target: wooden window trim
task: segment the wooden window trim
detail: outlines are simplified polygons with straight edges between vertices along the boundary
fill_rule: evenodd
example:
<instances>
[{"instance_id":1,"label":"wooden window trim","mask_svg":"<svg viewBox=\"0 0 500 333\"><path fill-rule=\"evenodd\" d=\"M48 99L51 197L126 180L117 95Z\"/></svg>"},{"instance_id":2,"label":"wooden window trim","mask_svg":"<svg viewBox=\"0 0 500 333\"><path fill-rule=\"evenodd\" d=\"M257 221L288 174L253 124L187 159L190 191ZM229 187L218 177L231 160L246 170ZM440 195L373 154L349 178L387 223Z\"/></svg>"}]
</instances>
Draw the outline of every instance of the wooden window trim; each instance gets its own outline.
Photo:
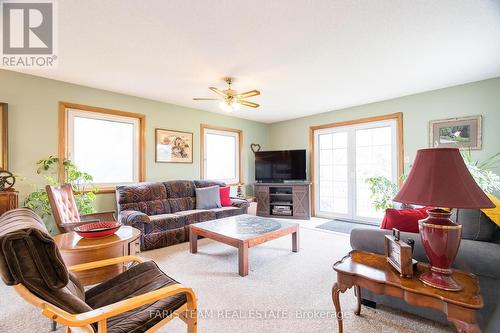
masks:
<instances>
[{"instance_id":1,"label":"wooden window trim","mask_svg":"<svg viewBox=\"0 0 500 333\"><path fill-rule=\"evenodd\" d=\"M60 163L58 178L60 183L65 182L65 175L62 163L67 157L67 134L68 109L73 109L111 115L135 118L139 119L139 150L138 154L139 164L139 182L145 181L145 123L146 119L145 115L141 114L92 106L60 101L59 104L59 136L58 155ZM98 187L98 193L115 193L115 188L111 187Z\"/></svg>"},{"instance_id":2,"label":"wooden window trim","mask_svg":"<svg viewBox=\"0 0 500 333\"><path fill-rule=\"evenodd\" d=\"M205 129L213 130L224 131L236 133L239 135L239 164L238 179L238 183L226 184L229 186L234 186L242 183L243 179L243 131L240 129L235 129L210 125L206 124L200 124L200 178L205 180Z\"/></svg>"},{"instance_id":3,"label":"wooden window trim","mask_svg":"<svg viewBox=\"0 0 500 333\"><path fill-rule=\"evenodd\" d=\"M5 169L3 170L8 170L8 134L8 104L6 103L0 103L0 117L2 118L1 123L2 123L1 128L1 132L2 150L1 155L2 153L2 163L0 163L0 168Z\"/></svg>"},{"instance_id":4,"label":"wooden window trim","mask_svg":"<svg viewBox=\"0 0 500 333\"><path fill-rule=\"evenodd\" d=\"M398 113L376 116L363 118L352 120L331 123L313 126L310 126L309 133L309 151L311 182L311 212L312 216L315 216L315 191L314 187L315 182L314 175L315 166L314 163L315 157L314 134L316 130L345 126L388 120L396 120L398 151L397 161L398 163L398 179L401 186L401 177L404 172L404 156L403 133L403 112Z\"/></svg>"}]
</instances>

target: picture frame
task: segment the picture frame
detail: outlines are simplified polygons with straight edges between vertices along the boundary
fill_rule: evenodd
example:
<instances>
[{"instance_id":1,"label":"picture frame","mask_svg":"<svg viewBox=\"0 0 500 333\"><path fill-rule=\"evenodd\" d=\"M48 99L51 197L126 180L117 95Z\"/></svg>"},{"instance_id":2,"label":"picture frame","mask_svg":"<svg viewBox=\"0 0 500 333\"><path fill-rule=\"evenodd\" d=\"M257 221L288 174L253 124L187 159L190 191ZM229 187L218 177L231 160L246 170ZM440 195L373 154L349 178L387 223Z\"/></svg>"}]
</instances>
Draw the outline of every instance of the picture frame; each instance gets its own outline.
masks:
<instances>
[{"instance_id":1,"label":"picture frame","mask_svg":"<svg viewBox=\"0 0 500 333\"><path fill-rule=\"evenodd\" d=\"M193 163L193 133L181 131L156 128L155 131L155 163Z\"/></svg>"},{"instance_id":2,"label":"picture frame","mask_svg":"<svg viewBox=\"0 0 500 333\"><path fill-rule=\"evenodd\" d=\"M471 116L445 119L430 121L429 124L429 147L438 147L442 148L451 147L463 149L479 150L482 149L482 118L481 114L476 116Z\"/></svg>"}]
</instances>

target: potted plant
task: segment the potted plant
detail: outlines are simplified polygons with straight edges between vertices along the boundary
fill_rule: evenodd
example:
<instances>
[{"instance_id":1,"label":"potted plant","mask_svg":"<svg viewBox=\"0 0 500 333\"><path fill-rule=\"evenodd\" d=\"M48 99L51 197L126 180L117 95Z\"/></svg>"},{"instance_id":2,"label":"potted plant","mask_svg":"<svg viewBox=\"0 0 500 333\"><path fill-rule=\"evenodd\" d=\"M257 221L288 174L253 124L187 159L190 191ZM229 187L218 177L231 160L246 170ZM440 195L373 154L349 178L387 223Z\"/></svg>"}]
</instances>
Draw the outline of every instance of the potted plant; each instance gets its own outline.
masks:
<instances>
[{"instance_id":1,"label":"potted plant","mask_svg":"<svg viewBox=\"0 0 500 333\"><path fill-rule=\"evenodd\" d=\"M49 156L48 158L40 160L36 162L36 173L43 176L46 184L53 186L58 186L61 184L58 180L59 169L62 165L65 175L65 182L72 185L73 190L77 207L81 214L95 213L94 202L96 198L97 189L92 183L93 177L89 174L79 170L78 167L69 160L65 160L60 164L58 157ZM41 187L35 185L35 190L28 195L24 201L24 206L33 210L42 217L50 233L55 234L59 232L52 218L52 212L45 186Z\"/></svg>"}]
</instances>

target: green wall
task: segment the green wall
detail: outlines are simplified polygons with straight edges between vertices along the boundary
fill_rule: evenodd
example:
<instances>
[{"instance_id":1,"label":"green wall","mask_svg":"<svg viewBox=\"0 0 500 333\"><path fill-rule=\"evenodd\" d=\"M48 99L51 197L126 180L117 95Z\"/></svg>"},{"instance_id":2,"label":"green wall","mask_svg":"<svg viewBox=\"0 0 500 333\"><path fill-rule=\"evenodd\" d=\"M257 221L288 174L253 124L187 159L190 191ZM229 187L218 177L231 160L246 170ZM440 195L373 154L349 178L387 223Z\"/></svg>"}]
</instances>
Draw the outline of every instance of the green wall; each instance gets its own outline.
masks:
<instances>
[{"instance_id":1,"label":"green wall","mask_svg":"<svg viewBox=\"0 0 500 333\"><path fill-rule=\"evenodd\" d=\"M312 126L373 116L403 112L404 153L406 162L412 163L418 149L428 147L429 121L433 120L475 115L483 115L483 143L482 150L472 151L472 157L478 159L484 159L500 151L500 78L486 80L432 91L379 102L364 105L271 124L269 141L271 149L309 149L309 127ZM500 168L496 168L495 172L500 175Z\"/></svg>"},{"instance_id":2,"label":"green wall","mask_svg":"<svg viewBox=\"0 0 500 333\"><path fill-rule=\"evenodd\" d=\"M8 71L0 70L0 102L9 103L9 170L27 179L18 182L15 187L20 191L23 198L32 188L32 184L43 184L43 179L34 172L36 160L52 155L57 156L58 148L58 102L63 101L139 113L146 115L146 179L150 181L176 179L200 179L200 123L242 129L244 144L244 183L251 184L254 178L254 169L253 154L250 149L250 143L260 143L264 149L268 148L268 125L210 112L202 111L111 92ZM154 128L163 128L194 132L193 164L163 163L155 163L154 146ZM115 208L114 194L99 194L95 206L99 210L110 210ZM247 186L247 192L251 190L251 186Z\"/></svg>"}]
</instances>

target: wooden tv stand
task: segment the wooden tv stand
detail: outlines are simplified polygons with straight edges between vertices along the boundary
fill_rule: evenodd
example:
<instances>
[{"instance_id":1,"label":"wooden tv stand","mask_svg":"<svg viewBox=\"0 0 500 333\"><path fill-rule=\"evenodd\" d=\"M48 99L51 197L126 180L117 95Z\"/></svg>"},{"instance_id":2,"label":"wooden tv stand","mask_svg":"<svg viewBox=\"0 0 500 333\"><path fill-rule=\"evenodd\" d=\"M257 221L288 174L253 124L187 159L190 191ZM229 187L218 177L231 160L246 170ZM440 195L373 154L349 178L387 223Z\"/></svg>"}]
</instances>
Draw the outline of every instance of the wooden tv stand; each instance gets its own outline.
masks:
<instances>
[{"instance_id":1,"label":"wooden tv stand","mask_svg":"<svg viewBox=\"0 0 500 333\"><path fill-rule=\"evenodd\" d=\"M310 182L291 182L289 183L254 183L254 190L257 203L257 216L282 218L301 219L310 219ZM283 215L275 212L276 206L290 207L291 215Z\"/></svg>"}]
</instances>

